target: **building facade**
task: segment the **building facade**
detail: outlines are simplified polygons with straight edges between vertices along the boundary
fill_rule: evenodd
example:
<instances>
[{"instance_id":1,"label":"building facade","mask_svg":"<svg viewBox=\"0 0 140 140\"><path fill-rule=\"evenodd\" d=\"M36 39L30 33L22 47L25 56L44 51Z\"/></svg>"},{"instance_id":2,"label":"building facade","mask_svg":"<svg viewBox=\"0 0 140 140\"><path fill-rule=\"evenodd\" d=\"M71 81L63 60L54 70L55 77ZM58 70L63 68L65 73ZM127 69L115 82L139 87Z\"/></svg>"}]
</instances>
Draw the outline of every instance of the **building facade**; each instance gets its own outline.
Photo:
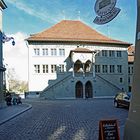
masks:
<instances>
[{"instance_id":1,"label":"building facade","mask_svg":"<svg viewBox=\"0 0 140 140\"><path fill-rule=\"evenodd\" d=\"M6 70L4 66L3 65L3 45L2 40L3 36L2 31L2 14L3 10L7 8L7 7L3 0L0 0L0 108L3 107L4 103L4 99L3 86L4 82L3 84L3 75L5 70Z\"/></svg>"},{"instance_id":2,"label":"building facade","mask_svg":"<svg viewBox=\"0 0 140 140\"><path fill-rule=\"evenodd\" d=\"M131 92L132 90L133 77L134 71L134 58L135 50L134 46L130 46L129 48L128 46L128 91Z\"/></svg>"},{"instance_id":3,"label":"building facade","mask_svg":"<svg viewBox=\"0 0 140 140\"><path fill-rule=\"evenodd\" d=\"M29 52L29 92L39 94L44 97L54 99L66 98L67 99L83 98L106 97L110 97L114 96L117 92L122 91L128 91L128 55L127 51L130 43L120 41L109 38L96 31L90 27L80 21L63 20L57 24L46 30L42 32L32 35L27 39Z\"/></svg>"}]
</instances>

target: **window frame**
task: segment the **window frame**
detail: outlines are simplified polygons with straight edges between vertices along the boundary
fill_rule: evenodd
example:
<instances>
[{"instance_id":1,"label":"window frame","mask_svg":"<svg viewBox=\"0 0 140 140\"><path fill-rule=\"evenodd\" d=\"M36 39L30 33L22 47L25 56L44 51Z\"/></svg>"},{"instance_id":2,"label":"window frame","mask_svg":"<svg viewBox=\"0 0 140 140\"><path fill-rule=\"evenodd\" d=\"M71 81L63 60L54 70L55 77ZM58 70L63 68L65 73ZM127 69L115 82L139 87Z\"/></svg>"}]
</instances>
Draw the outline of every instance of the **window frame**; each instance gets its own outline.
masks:
<instances>
[{"instance_id":1,"label":"window frame","mask_svg":"<svg viewBox=\"0 0 140 140\"><path fill-rule=\"evenodd\" d=\"M57 49L55 48L51 48L51 56L57 56Z\"/></svg>"},{"instance_id":2,"label":"window frame","mask_svg":"<svg viewBox=\"0 0 140 140\"><path fill-rule=\"evenodd\" d=\"M45 73L49 73L49 66L47 64L43 64L42 67L42 71L45 75Z\"/></svg>"},{"instance_id":3,"label":"window frame","mask_svg":"<svg viewBox=\"0 0 140 140\"><path fill-rule=\"evenodd\" d=\"M53 64L51 66L51 73L56 73L57 67L57 65Z\"/></svg>"},{"instance_id":4,"label":"window frame","mask_svg":"<svg viewBox=\"0 0 140 140\"><path fill-rule=\"evenodd\" d=\"M102 65L102 73L108 73L108 65Z\"/></svg>"},{"instance_id":5,"label":"window frame","mask_svg":"<svg viewBox=\"0 0 140 140\"><path fill-rule=\"evenodd\" d=\"M34 56L40 56L40 48L35 48L33 49L34 51Z\"/></svg>"},{"instance_id":6,"label":"window frame","mask_svg":"<svg viewBox=\"0 0 140 140\"><path fill-rule=\"evenodd\" d=\"M40 72L40 65L39 64L35 64L34 67L34 72L35 74L39 74Z\"/></svg>"},{"instance_id":7,"label":"window frame","mask_svg":"<svg viewBox=\"0 0 140 140\"><path fill-rule=\"evenodd\" d=\"M42 48L42 56L48 56L48 48Z\"/></svg>"}]
</instances>

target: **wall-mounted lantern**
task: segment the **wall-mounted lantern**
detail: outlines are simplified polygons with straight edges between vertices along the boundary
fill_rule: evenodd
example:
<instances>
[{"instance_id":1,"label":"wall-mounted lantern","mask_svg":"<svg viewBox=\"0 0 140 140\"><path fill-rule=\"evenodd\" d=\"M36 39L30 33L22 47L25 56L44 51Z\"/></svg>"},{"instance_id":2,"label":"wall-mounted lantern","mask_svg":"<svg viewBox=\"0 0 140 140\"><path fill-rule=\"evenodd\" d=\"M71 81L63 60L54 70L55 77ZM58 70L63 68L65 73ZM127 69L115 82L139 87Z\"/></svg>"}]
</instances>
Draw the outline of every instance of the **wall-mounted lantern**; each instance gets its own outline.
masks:
<instances>
[{"instance_id":1,"label":"wall-mounted lantern","mask_svg":"<svg viewBox=\"0 0 140 140\"><path fill-rule=\"evenodd\" d=\"M12 37L7 37L3 32L2 34L2 41L3 43L8 42L12 40L12 44L14 47L15 43L14 38Z\"/></svg>"}]
</instances>

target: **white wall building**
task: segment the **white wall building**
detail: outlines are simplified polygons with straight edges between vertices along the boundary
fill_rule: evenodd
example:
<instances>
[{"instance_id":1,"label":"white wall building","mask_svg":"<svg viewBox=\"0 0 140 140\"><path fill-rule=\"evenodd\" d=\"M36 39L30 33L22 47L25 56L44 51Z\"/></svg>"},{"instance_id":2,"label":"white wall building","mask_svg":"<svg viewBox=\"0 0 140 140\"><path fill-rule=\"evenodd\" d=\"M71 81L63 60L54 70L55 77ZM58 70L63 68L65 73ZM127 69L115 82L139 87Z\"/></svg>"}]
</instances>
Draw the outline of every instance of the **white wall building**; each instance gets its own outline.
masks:
<instances>
[{"instance_id":1,"label":"white wall building","mask_svg":"<svg viewBox=\"0 0 140 140\"><path fill-rule=\"evenodd\" d=\"M96 31L90 27L80 21L63 20L57 24L46 30L42 32L32 35L27 39L28 43L29 53L29 93L39 93L47 98L51 98L55 99L62 98L72 99L79 98L89 98L105 96L114 96L119 90L128 91L128 56L127 49L132 44L109 38Z\"/></svg>"}]
</instances>

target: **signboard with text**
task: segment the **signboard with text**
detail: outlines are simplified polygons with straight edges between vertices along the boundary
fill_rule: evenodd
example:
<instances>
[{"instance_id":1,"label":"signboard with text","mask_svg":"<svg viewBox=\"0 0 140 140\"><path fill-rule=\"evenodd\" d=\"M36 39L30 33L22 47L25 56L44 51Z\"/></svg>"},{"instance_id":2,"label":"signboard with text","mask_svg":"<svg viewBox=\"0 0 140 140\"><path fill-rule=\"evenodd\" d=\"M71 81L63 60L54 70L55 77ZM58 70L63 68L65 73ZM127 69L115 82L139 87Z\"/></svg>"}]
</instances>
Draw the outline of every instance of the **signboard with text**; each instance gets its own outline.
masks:
<instances>
[{"instance_id":1,"label":"signboard with text","mask_svg":"<svg viewBox=\"0 0 140 140\"><path fill-rule=\"evenodd\" d=\"M99 123L99 140L120 140L118 128L118 125L117 120L101 120Z\"/></svg>"}]
</instances>

